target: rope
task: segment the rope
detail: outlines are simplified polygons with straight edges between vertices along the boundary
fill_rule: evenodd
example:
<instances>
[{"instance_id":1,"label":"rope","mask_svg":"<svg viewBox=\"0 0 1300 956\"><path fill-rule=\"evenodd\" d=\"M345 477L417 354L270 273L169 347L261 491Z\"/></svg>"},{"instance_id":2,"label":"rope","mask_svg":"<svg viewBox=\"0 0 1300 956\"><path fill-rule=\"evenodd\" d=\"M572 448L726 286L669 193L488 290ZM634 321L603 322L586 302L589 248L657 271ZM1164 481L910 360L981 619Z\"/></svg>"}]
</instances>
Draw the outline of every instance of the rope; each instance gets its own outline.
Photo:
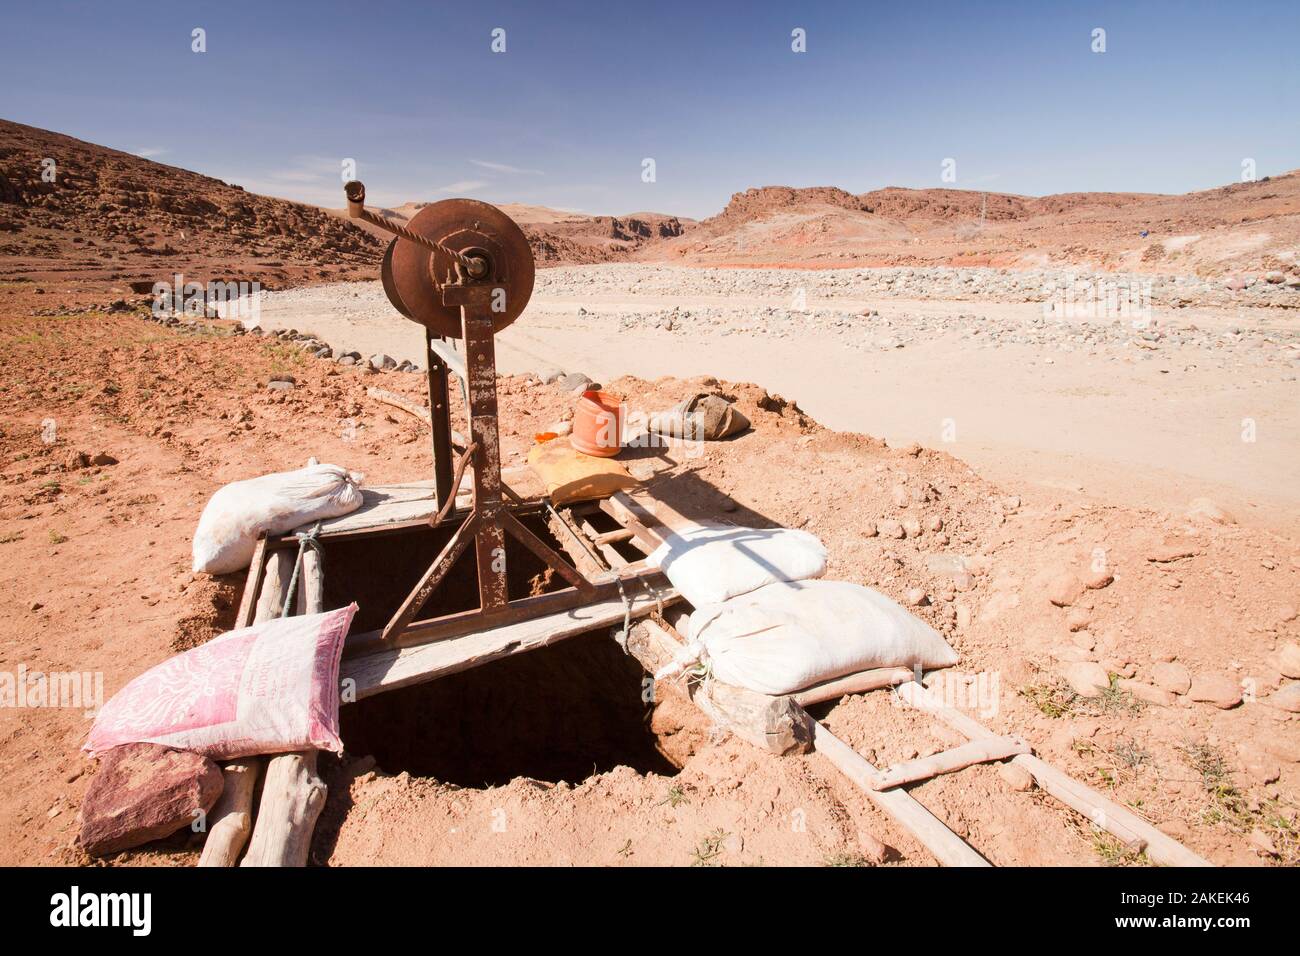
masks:
<instances>
[{"instance_id":1,"label":"rope","mask_svg":"<svg viewBox=\"0 0 1300 956\"><path fill-rule=\"evenodd\" d=\"M478 446L477 441L473 441L458 459L455 467L451 484L451 492L448 499L442 506L439 512L430 521L431 526L436 527L444 521L454 508L465 468L471 459Z\"/></svg>"},{"instance_id":2,"label":"rope","mask_svg":"<svg viewBox=\"0 0 1300 956\"><path fill-rule=\"evenodd\" d=\"M428 249L441 251L463 267L473 277L482 278L473 274L483 269L483 260L470 257L443 244L427 238L383 216L371 212L363 208L355 217L393 233L401 238L414 242Z\"/></svg>"},{"instance_id":3,"label":"rope","mask_svg":"<svg viewBox=\"0 0 1300 956\"><path fill-rule=\"evenodd\" d=\"M628 652L627 643L630 633L631 615L633 607L633 602L628 596L623 585L623 580L620 576L616 581L620 597L624 604L624 619L622 629L616 632L614 636L616 641L627 655Z\"/></svg>"},{"instance_id":4,"label":"rope","mask_svg":"<svg viewBox=\"0 0 1300 956\"><path fill-rule=\"evenodd\" d=\"M319 539L321 524L319 520L309 532L296 532L295 536L298 541L298 552L280 616L285 617L289 616L296 594L300 571L305 553L309 548L315 551L323 567L324 559L324 552Z\"/></svg>"}]
</instances>

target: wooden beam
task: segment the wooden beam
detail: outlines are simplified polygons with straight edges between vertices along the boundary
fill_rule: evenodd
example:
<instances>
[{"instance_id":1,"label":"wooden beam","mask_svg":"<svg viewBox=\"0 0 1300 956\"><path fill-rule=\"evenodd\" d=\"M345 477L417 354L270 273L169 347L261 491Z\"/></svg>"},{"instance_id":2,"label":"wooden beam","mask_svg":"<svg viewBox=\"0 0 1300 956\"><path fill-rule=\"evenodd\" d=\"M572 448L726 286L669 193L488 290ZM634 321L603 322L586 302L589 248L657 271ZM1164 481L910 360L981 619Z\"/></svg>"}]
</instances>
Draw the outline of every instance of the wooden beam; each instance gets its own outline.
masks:
<instances>
[{"instance_id":1,"label":"wooden beam","mask_svg":"<svg viewBox=\"0 0 1300 956\"><path fill-rule=\"evenodd\" d=\"M903 789L882 790L875 787L881 773L850 746L835 736L822 723L814 722L814 744L816 751L862 789L868 798L916 838L944 866L984 867L991 865L986 860Z\"/></svg>"},{"instance_id":2,"label":"wooden beam","mask_svg":"<svg viewBox=\"0 0 1300 956\"><path fill-rule=\"evenodd\" d=\"M1081 814L1135 851L1144 850L1155 863L1171 866L1213 866L1211 862L1198 855L1135 814L1030 753L1013 757L1012 762L1028 771L1042 789ZM912 682L898 687L899 699L918 709L932 714L947 725L973 740L989 739L998 736L970 717L931 698L922 685Z\"/></svg>"},{"instance_id":3,"label":"wooden beam","mask_svg":"<svg viewBox=\"0 0 1300 956\"><path fill-rule=\"evenodd\" d=\"M599 507L625 527L633 531L632 542L648 555L664 543L666 531L662 526L656 526L652 514L650 526L641 520L644 510L639 506L633 507L634 503L626 494L620 492L611 497L600 502Z\"/></svg>"},{"instance_id":4,"label":"wooden beam","mask_svg":"<svg viewBox=\"0 0 1300 956\"><path fill-rule=\"evenodd\" d=\"M622 622L625 611L625 603L616 597L552 615L488 628L476 633L417 646L382 650L342 660L341 678L351 682L357 700L379 693L417 684L509 656L552 644L564 639ZM634 618L650 613L662 603L665 607L678 600L677 592L669 587L657 590L658 600L632 580L625 585L631 603L630 612Z\"/></svg>"}]
</instances>

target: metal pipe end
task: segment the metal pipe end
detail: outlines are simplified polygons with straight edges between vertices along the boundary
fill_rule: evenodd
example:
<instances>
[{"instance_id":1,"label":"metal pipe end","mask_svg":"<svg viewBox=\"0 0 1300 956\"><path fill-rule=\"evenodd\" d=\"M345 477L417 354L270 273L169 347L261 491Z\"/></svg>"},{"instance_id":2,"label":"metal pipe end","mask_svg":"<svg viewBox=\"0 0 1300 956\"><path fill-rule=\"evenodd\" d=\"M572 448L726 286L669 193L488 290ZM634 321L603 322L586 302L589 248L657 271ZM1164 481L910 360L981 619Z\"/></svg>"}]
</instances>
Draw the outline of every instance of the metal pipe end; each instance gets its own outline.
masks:
<instances>
[{"instance_id":1,"label":"metal pipe end","mask_svg":"<svg viewBox=\"0 0 1300 956\"><path fill-rule=\"evenodd\" d=\"M364 203L366 194L364 184L356 179L345 184L344 188L347 201L347 208L350 218L359 218L364 210Z\"/></svg>"}]
</instances>

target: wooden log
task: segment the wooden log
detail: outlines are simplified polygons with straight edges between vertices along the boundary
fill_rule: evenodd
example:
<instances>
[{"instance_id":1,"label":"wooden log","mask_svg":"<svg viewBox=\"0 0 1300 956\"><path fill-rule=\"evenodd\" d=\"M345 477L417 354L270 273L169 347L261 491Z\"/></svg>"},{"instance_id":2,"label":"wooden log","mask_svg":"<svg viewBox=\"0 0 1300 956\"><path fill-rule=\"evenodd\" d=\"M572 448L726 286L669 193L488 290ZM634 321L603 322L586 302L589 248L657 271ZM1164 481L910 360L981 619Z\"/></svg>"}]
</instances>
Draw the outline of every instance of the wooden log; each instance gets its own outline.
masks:
<instances>
[{"instance_id":1,"label":"wooden log","mask_svg":"<svg viewBox=\"0 0 1300 956\"><path fill-rule=\"evenodd\" d=\"M748 743L779 756L807 752L812 748L814 720L788 696L774 697L709 679L690 689L692 701L717 724Z\"/></svg>"},{"instance_id":2,"label":"wooden log","mask_svg":"<svg viewBox=\"0 0 1300 956\"><path fill-rule=\"evenodd\" d=\"M601 501L598 507L633 532L632 542L645 553L649 554L664 543L667 531L643 506L635 502L624 493L620 492ZM642 518L649 520L649 525Z\"/></svg>"},{"instance_id":3,"label":"wooden log","mask_svg":"<svg viewBox=\"0 0 1300 956\"><path fill-rule=\"evenodd\" d=\"M313 549L309 547L303 552L296 599L296 605L300 614L317 614L324 612L324 591L323 570L320 555Z\"/></svg>"},{"instance_id":4,"label":"wooden log","mask_svg":"<svg viewBox=\"0 0 1300 956\"><path fill-rule=\"evenodd\" d=\"M257 823L243 866L305 866L315 825L326 799L327 787L317 772L317 752L312 750L274 756L268 761ZM324 588L321 561L314 549L307 548L303 551L298 583L297 605L299 614L315 614L324 611ZM281 553L289 556L288 568L291 576L296 553L287 549Z\"/></svg>"},{"instance_id":5,"label":"wooden log","mask_svg":"<svg viewBox=\"0 0 1300 956\"><path fill-rule=\"evenodd\" d=\"M278 755L268 763L258 815L251 842L241 867L303 867L307 861L315 825L326 799L326 786L317 772L317 751Z\"/></svg>"},{"instance_id":6,"label":"wooden log","mask_svg":"<svg viewBox=\"0 0 1300 956\"><path fill-rule=\"evenodd\" d=\"M702 682L687 681L677 684L695 705L719 727L759 748L778 755L808 752L812 745L812 718L789 697L775 697L710 679ZM674 649L681 644L657 621L647 620L637 623L627 641L627 649L651 675L674 659Z\"/></svg>"},{"instance_id":7,"label":"wooden log","mask_svg":"<svg viewBox=\"0 0 1300 956\"><path fill-rule=\"evenodd\" d=\"M252 802L257 783L265 762L263 758L252 757L232 762L224 768L225 786L222 795L208 817L208 831L198 865L208 867L234 866L248 839L252 826ZM253 560L260 562L256 577L250 569L250 585L254 579L260 582L260 591L255 594L251 624L273 619L279 616L292 574L295 552L287 548L272 551L262 563L261 558L266 552L266 538L261 538Z\"/></svg>"},{"instance_id":8,"label":"wooden log","mask_svg":"<svg viewBox=\"0 0 1300 956\"><path fill-rule=\"evenodd\" d=\"M805 707L855 693L895 686L914 679L914 672L908 667L889 667L865 670L812 685L791 695L796 702Z\"/></svg>"},{"instance_id":9,"label":"wooden log","mask_svg":"<svg viewBox=\"0 0 1300 956\"><path fill-rule=\"evenodd\" d=\"M877 789L886 789L933 778L939 775L954 772L981 763L1004 760L1030 751L1029 747L1022 739L1011 737L994 737L975 741L925 757L894 765L880 773Z\"/></svg>"},{"instance_id":10,"label":"wooden log","mask_svg":"<svg viewBox=\"0 0 1300 956\"><path fill-rule=\"evenodd\" d=\"M903 789L880 790L874 785L880 777L879 771L851 747L835 736L819 722L814 722L815 750L861 788L872 801L910 833L944 866L986 867L991 864Z\"/></svg>"},{"instance_id":11,"label":"wooden log","mask_svg":"<svg viewBox=\"0 0 1300 956\"><path fill-rule=\"evenodd\" d=\"M254 621L260 622L280 617L283 606L284 597L287 592L296 559L296 548L283 548L271 552L266 564L261 591L258 597Z\"/></svg>"},{"instance_id":12,"label":"wooden log","mask_svg":"<svg viewBox=\"0 0 1300 956\"><path fill-rule=\"evenodd\" d=\"M224 788L217 803L209 815L207 835L198 863L200 867L234 867L252 831L252 804L257 781L262 769L262 759L254 757L230 762L223 768Z\"/></svg>"},{"instance_id":13,"label":"wooden log","mask_svg":"<svg viewBox=\"0 0 1300 956\"><path fill-rule=\"evenodd\" d=\"M1086 817L1097 826L1110 833L1135 852L1145 850L1149 858L1158 864L1172 866L1213 866L1211 862L1198 855L1135 814L1032 754L1022 754L1013 758L1012 762L1028 771L1043 790ZM920 684L911 682L898 687L898 697L906 703L931 714L974 741L998 736L970 717L931 698Z\"/></svg>"}]
</instances>

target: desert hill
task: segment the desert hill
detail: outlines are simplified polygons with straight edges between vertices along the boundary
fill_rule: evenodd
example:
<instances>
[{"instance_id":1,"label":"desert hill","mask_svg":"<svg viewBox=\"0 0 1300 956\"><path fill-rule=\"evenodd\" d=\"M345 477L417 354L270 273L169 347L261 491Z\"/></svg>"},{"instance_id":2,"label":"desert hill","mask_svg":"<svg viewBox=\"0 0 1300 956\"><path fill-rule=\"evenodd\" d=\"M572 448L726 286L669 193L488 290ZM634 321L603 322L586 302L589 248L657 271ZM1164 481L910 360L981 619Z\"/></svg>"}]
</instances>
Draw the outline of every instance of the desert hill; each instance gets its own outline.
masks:
<instances>
[{"instance_id":1,"label":"desert hill","mask_svg":"<svg viewBox=\"0 0 1300 956\"><path fill-rule=\"evenodd\" d=\"M661 213L640 212L622 216L597 216L529 204L508 203L499 206L519 224L527 236L539 265L587 264L621 260L661 239L681 236L695 221ZM403 204L376 210L403 225L428 203L408 202ZM387 235L382 229L365 223L357 223L364 229L387 240ZM326 209L338 217L347 217L344 209Z\"/></svg>"},{"instance_id":2,"label":"desert hill","mask_svg":"<svg viewBox=\"0 0 1300 956\"><path fill-rule=\"evenodd\" d=\"M1131 193L1071 193L1034 197L971 190L887 188L856 195L834 187L761 187L735 194L724 210L681 235L642 250L636 258L706 265L990 265L1029 268L1049 265L1215 275L1231 271L1260 272L1294 265L1294 246L1300 238L1300 174L1294 173L1182 195Z\"/></svg>"},{"instance_id":3,"label":"desert hill","mask_svg":"<svg viewBox=\"0 0 1300 956\"><path fill-rule=\"evenodd\" d=\"M120 151L0 119L0 252L4 274L30 277L58 274L62 281L150 282L180 272L189 280L258 279L266 288L346 275L354 278L370 272L382 253L382 245L366 233L311 206L249 193L239 186ZM55 162L53 182L42 177L47 157Z\"/></svg>"},{"instance_id":4,"label":"desert hill","mask_svg":"<svg viewBox=\"0 0 1300 956\"><path fill-rule=\"evenodd\" d=\"M1294 173L1182 195L1135 193L1067 193L1038 197L970 190L885 188L857 195L835 187L766 186L736 193L721 212L700 222L654 211L599 217L524 203L501 207L521 224L541 266L634 260L708 266L774 266L989 265L1023 269L1056 267L1213 276L1295 269L1300 235L1300 174ZM258 279L266 288L372 275L388 237L379 229L347 220L344 212L253 194L234 184L29 126L0 120L0 270L8 277L58 276L64 283L118 284L151 282L178 272L200 283L213 278ZM426 203L408 202L382 211L398 222L408 222ZM46 157L58 163L53 183L41 177Z\"/></svg>"}]
</instances>

